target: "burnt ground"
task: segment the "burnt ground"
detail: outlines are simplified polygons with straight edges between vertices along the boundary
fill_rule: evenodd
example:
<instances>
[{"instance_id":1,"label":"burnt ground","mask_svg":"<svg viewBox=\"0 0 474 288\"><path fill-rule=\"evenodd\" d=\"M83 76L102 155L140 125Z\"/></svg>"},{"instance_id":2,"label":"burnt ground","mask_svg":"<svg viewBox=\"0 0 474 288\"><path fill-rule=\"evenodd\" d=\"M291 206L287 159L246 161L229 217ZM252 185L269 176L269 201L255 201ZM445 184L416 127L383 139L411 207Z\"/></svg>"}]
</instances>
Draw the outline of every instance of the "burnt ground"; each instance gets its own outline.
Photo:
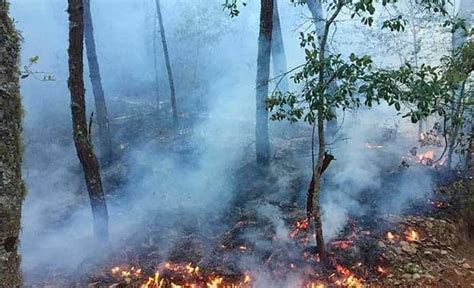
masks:
<instances>
[{"instance_id":1,"label":"burnt ground","mask_svg":"<svg viewBox=\"0 0 474 288\"><path fill-rule=\"evenodd\" d=\"M27 283L29 287L139 287L158 270L163 271L163 276L173 280L164 285L189 283L197 280L205 287L211 277L222 276L229 283L241 283L242 287L254 285L265 288L256 278L264 276L282 283L292 283L292 276L314 283L325 283L329 286L361 287L360 285L372 287L470 287L474 280L474 250L469 229L468 217L464 213L463 195L472 194L472 179L456 181L444 188L437 189L435 195L423 203L414 203L400 216L372 214L370 209L378 206L382 194L367 190L358 201L366 204L370 217L350 214L347 224L333 243L327 244L331 254L329 265L322 265L315 256L304 229L296 229L296 225L305 219L304 206L304 194L309 176L298 168L302 152L308 150L310 144L305 135L306 131L301 135L281 136L275 143L276 152L270 169L263 169L255 165L252 160L247 160L230 175L235 181L234 196L223 217L210 213L192 223L184 220L177 234L175 226L156 226L153 216L144 222L141 233L123 236L122 245L111 247L104 259L85 263L75 272L49 274L34 283ZM199 153L187 138L193 124L184 125L178 135L173 134L169 128L151 129L150 135L138 136L135 131L144 131L152 120L139 118L127 121L128 129L122 129L118 139L118 157L104 172L109 191L119 191L128 168L121 160L133 146L151 138L156 139L160 149L174 151L187 162L187 153ZM181 268L188 264L192 267L200 267L198 280ZM385 171L388 182L404 171L397 168ZM217 229L210 231L199 227L203 222L216 224ZM406 234L413 230L420 235L409 242ZM246 273L250 273L253 282L242 284ZM117 266L128 273L114 273L111 269ZM109 197L119 202L121 196L111 193ZM394 239L387 239L387 232L394 233ZM170 267L165 263L177 263L178 267ZM357 282L346 281L350 277L356 277ZM167 247L165 254L162 247L165 242ZM171 242L167 235L175 235ZM155 217L161 217L159 210Z\"/></svg>"}]
</instances>

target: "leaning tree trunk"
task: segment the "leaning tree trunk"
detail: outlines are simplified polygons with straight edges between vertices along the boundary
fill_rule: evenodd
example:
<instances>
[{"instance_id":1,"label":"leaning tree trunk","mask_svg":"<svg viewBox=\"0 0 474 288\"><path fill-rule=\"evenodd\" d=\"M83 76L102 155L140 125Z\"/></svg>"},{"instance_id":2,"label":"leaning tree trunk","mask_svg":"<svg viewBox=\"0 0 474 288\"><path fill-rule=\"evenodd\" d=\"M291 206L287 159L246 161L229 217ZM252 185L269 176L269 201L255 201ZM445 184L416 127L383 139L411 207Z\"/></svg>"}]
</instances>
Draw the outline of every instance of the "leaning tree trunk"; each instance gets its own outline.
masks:
<instances>
[{"instance_id":1,"label":"leaning tree trunk","mask_svg":"<svg viewBox=\"0 0 474 288\"><path fill-rule=\"evenodd\" d=\"M273 0L261 0L260 29L258 43L257 75L256 84L256 153L257 163L264 165L268 165L270 160L270 148L268 126L268 112L267 108L268 86L270 70L270 63L272 38Z\"/></svg>"},{"instance_id":2,"label":"leaning tree trunk","mask_svg":"<svg viewBox=\"0 0 474 288\"><path fill-rule=\"evenodd\" d=\"M112 156L112 143L107 112L106 102L102 85L99 64L97 58L93 27L92 17L90 7L90 0L84 0L84 27L85 41L90 77L92 85L92 89L94 97L97 122L99 129L99 139L101 156L105 163L110 160Z\"/></svg>"},{"instance_id":3,"label":"leaning tree trunk","mask_svg":"<svg viewBox=\"0 0 474 288\"><path fill-rule=\"evenodd\" d=\"M283 76L287 71L287 64L283 38L278 7L277 0L274 0L273 15L273 26L271 48L271 55L273 63L273 71L275 77L281 77L281 80L276 81L278 85L277 89L284 93L289 91L289 86L288 82L287 77Z\"/></svg>"},{"instance_id":4,"label":"leaning tree trunk","mask_svg":"<svg viewBox=\"0 0 474 288\"><path fill-rule=\"evenodd\" d=\"M68 9L69 17L69 47L68 51L69 59L69 77L68 84L71 95L71 105L74 141L78 157L83 168L86 184L90 199L94 221L94 231L98 240L105 241L108 239L108 213L106 203L105 195L103 191L100 173L99 164L95 155L93 149L88 132L85 104L85 93L83 75L83 64L84 14L83 16L84 8L82 0L68 0L69 5Z\"/></svg>"},{"instance_id":5,"label":"leaning tree trunk","mask_svg":"<svg viewBox=\"0 0 474 288\"><path fill-rule=\"evenodd\" d=\"M21 100L19 92L19 45L20 39L8 14L9 4L6 0L0 0L0 287L22 287L22 282L20 272L20 258L17 251L19 240L20 225L22 200L25 194L21 176L21 121L22 113Z\"/></svg>"},{"instance_id":6,"label":"leaning tree trunk","mask_svg":"<svg viewBox=\"0 0 474 288\"><path fill-rule=\"evenodd\" d=\"M160 29L162 44L164 55L168 77L170 89L171 97L171 104L173 119L175 126L178 122L178 118L176 104L176 97L174 81L173 75L171 67L166 38L161 10L160 4L160 0L155 0L158 20Z\"/></svg>"}]
</instances>

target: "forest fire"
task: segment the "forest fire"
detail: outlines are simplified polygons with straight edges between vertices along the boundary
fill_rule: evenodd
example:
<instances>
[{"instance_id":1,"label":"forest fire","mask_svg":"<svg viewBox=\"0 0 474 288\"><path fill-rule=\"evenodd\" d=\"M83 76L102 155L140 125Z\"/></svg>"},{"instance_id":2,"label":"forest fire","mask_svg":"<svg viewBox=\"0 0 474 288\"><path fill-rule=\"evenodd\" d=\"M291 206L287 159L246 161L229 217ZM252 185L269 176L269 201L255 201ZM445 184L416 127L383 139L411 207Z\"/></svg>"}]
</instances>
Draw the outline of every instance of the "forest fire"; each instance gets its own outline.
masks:
<instances>
[{"instance_id":1,"label":"forest fire","mask_svg":"<svg viewBox=\"0 0 474 288\"><path fill-rule=\"evenodd\" d=\"M118 266L114 267L110 270L111 276L122 283L135 287L146 288L202 288L242 288L253 287L254 280L250 273L246 272L238 279L231 277L221 276L191 264L182 264L166 262L150 277L145 276L141 269L133 266L129 268L123 268ZM298 287L305 288L347 287L357 288L364 287L362 279L357 277L351 270L339 264L335 264L334 268L336 273L329 275L324 279L323 278L304 283ZM298 271L296 265L291 262L290 267L293 271ZM378 271L382 274L387 272L380 267ZM361 266L362 262L356 265Z\"/></svg>"},{"instance_id":2,"label":"forest fire","mask_svg":"<svg viewBox=\"0 0 474 288\"><path fill-rule=\"evenodd\" d=\"M473 136L471 91L473 40L469 32L474 5L461 0L452 9L438 1L326 1L306 0L290 6L271 0L249 1L136 1L118 0L111 11L109 1L0 0L0 152L0 186L0 220L0 277L0 287L257 288L263 287L306 288L417 287L453 274L474 277L473 259L464 256L459 238L470 236L471 200ZM305 8L314 21L301 20ZM276 123L287 119L292 125ZM446 262L457 269L447 269Z\"/></svg>"}]
</instances>

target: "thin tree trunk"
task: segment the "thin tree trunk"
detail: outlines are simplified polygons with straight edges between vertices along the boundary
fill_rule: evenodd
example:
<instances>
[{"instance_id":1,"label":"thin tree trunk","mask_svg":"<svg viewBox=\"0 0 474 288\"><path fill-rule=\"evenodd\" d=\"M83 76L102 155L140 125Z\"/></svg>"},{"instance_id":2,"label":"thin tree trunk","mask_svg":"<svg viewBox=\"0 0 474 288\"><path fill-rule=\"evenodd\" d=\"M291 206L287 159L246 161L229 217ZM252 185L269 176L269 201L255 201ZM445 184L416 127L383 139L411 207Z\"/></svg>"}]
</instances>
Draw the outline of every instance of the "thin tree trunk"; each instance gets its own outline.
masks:
<instances>
[{"instance_id":1,"label":"thin tree trunk","mask_svg":"<svg viewBox=\"0 0 474 288\"><path fill-rule=\"evenodd\" d=\"M90 76L95 104L95 113L99 130L99 138L101 157L105 162L109 161L113 156L111 135L110 130L106 103L101 78L100 70L96 52L96 48L93 27L93 22L90 7L90 0L84 0L84 24L85 44L87 52L87 56Z\"/></svg>"},{"instance_id":2,"label":"thin tree trunk","mask_svg":"<svg viewBox=\"0 0 474 288\"><path fill-rule=\"evenodd\" d=\"M415 73L418 72L418 42L416 22L414 15L412 13L412 25L414 25L412 29L413 42L413 46L414 64ZM420 118L418 125L418 138L420 141L423 137L423 132L424 134L423 128L423 124L424 120ZM429 127L425 127L427 132L428 128Z\"/></svg>"},{"instance_id":3,"label":"thin tree trunk","mask_svg":"<svg viewBox=\"0 0 474 288\"><path fill-rule=\"evenodd\" d=\"M474 152L474 123L471 122L470 133L467 150L466 153L465 162L464 167L465 165L465 171L470 172L473 167L472 155Z\"/></svg>"},{"instance_id":4,"label":"thin tree trunk","mask_svg":"<svg viewBox=\"0 0 474 288\"><path fill-rule=\"evenodd\" d=\"M161 98L159 92L159 79L158 66L157 38L157 17L153 17L153 58L154 68L155 88L156 95L157 109L158 114L161 108L161 102L160 104Z\"/></svg>"},{"instance_id":5,"label":"thin tree trunk","mask_svg":"<svg viewBox=\"0 0 474 288\"><path fill-rule=\"evenodd\" d=\"M162 44L164 55L168 77L170 89L171 97L171 105L174 123L176 126L178 122L178 118L176 104L176 97L174 81L173 75L171 67L166 38L161 10L160 4L160 0L155 0L158 20L160 29Z\"/></svg>"},{"instance_id":6,"label":"thin tree trunk","mask_svg":"<svg viewBox=\"0 0 474 288\"><path fill-rule=\"evenodd\" d=\"M270 70L271 44L272 40L273 0L261 0L260 29L258 43L257 73L256 86L256 153L257 163L264 165L268 165L270 160L270 148L268 126L268 112L267 108L268 86Z\"/></svg>"},{"instance_id":7,"label":"thin tree trunk","mask_svg":"<svg viewBox=\"0 0 474 288\"><path fill-rule=\"evenodd\" d=\"M19 92L19 76L20 38L13 25L13 21L9 17L9 3L5 0L0 0L0 68L0 113L0 287L22 287L22 282L20 268L20 258L18 250L21 214L21 207L25 192L21 174L21 165L22 161L21 152L21 132L22 126L21 122L22 114L21 100Z\"/></svg>"},{"instance_id":8,"label":"thin tree trunk","mask_svg":"<svg viewBox=\"0 0 474 288\"><path fill-rule=\"evenodd\" d=\"M450 128L448 149L447 158L447 162L446 166L450 169L452 168L452 158L454 154L457 138L458 140L459 133L462 127L462 124L460 120L458 121L464 113L464 105L463 105L465 93L465 89L467 80L465 80L462 84L456 100L456 106L452 113L451 120L451 128Z\"/></svg>"},{"instance_id":9,"label":"thin tree trunk","mask_svg":"<svg viewBox=\"0 0 474 288\"><path fill-rule=\"evenodd\" d=\"M316 164L313 170L312 180L308 189L307 210L307 216L311 227L312 219L314 222L314 234L320 259L325 261L327 258L323 234L323 230L321 216L320 196L321 192L321 180L322 174L329 164L334 158L330 155L325 153L326 145L324 126L324 104L326 100L324 96L325 91L321 91L318 97L318 101L322 107L318 108L316 123L318 131L318 156ZM320 44L319 63L324 63L328 38L331 26L340 12L345 2L343 1L338 1L336 8L331 17L324 22L324 27L320 39ZM327 72L325 69L325 65L320 65L318 73L318 80L319 86L324 86L325 80L327 77ZM317 26L317 30L323 28ZM310 228L309 230L310 234L312 232ZM325 157L330 157L325 160Z\"/></svg>"},{"instance_id":10,"label":"thin tree trunk","mask_svg":"<svg viewBox=\"0 0 474 288\"><path fill-rule=\"evenodd\" d=\"M279 83L277 89L284 93L289 91L288 78L281 75L287 72L287 66L286 55L284 46L284 42L282 33L279 13L278 6L278 0L274 0L273 7L273 27L271 47L271 53L273 64L273 68L274 76L277 77L282 76L281 80L282 81L278 80Z\"/></svg>"},{"instance_id":11,"label":"thin tree trunk","mask_svg":"<svg viewBox=\"0 0 474 288\"><path fill-rule=\"evenodd\" d=\"M321 111L318 111L317 121L318 131L318 141L319 145L318 150L318 158L316 163L316 167L314 168L312 180L313 184L312 190L309 196L312 208L309 212L310 218L314 219L314 233L317 246L317 251L319 254L320 259L324 261L326 258L326 252L324 239L323 235L323 231L321 215L321 207L320 203L321 189L321 183L322 171L324 159L325 146L324 123L324 117Z\"/></svg>"},{"instance_id":12,"label":"thin tree trunk","mask_svg":"<svg viewBox=\"0 0 474 288\"><path fill-rule=\"evenodd\" d=\"M84 14L83 0L68 0L69 26L69 47L68 51L69 59L69 76L68 85L71 95L71 105L74 141L78 157L83 168L87 189L89 194L94 222L94 231L98 240L107 241L108 237L108 215L105 196L103 191L100 173L99 164L95 155L93 149L88 133L88 129L85 105L85 94L83 74L83 64Z\"/></svg>"},{"instance_id":13,"label":"thin tree trunk","mask_svg":"<svg viewBox=\"0 0 474 288\"><path fill-rule=\"evenodd\" d=\"M307 0L307 6L310 11L315 22L315 31L318 38L318 42L321 49L327 50L327 40L323 48L321 42L323 38L324 34L326 21L321 0ZM327 126L327 131L329 135L334 136L339 128L337 118L333 118L332 120L328 121ZM331 82L328 89L329 93L333 93L336 89L336 82Z\"/></svg>"}]
</instances>

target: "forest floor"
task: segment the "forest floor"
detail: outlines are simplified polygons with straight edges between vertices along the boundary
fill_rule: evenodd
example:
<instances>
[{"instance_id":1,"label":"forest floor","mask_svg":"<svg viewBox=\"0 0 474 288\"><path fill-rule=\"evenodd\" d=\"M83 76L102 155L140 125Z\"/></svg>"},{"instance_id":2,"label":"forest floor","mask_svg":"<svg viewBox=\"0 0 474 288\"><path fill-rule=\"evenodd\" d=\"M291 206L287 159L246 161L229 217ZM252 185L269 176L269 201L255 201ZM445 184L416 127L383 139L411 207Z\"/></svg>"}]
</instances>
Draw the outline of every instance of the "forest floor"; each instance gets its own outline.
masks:
<instances>
[{"instance_id":1,"label":"forest floor","mask_svg":"<svg viewBox=\"0 0 474 288\"><path fill-rule=\"evenodd\" d=\"M235 182L231 203L224 208L224 215L208 213L191 221L184 217L180 227L161 224L156 220L165 217L158 212L144 222L139 233L132 231L120 239L121 244L110 248L105 258L82 265L75 271L62 274L54 272L33 283L27 283L26 287L108 287L112 288L125 287L202 287L302 287L318 288L325 287L474 287L474 243L471 216L465 214L464 196L473 194L474 180L470 177L439 186L434 194L422 203L416 203L401 215L348 215L346 226L328 246L330 257L329 263L323 265L315 255L314 248L308 238L305 225L304 197L309 175L299 169L294 159L301 159L301 150L307 151L310 144L307 137L282 137L273 143L276 149L270 170L260 168L250 159L245 160L229 175ZM180 155L192 152L186 140L187 132L171 137L167 131L156 131L153 135L162 151L168 150ZM396 185L396 180L390 181L403 171L394 170L385 172L387 183L384 193L365 191L359 202L368 203L369 211L392 192L389 187ZM134 131L146 130L141 124L147 121L139 121L130 127L131 135L122 134L125 140L121 147L125 154L129 146L137 145L144 140L133 136ZM123 169L112 169L103 173L109 178L108 185L120 185L114 179L122 177ZM208 228L215 224L218 229Z\"/></svg>"}]
</instances>

